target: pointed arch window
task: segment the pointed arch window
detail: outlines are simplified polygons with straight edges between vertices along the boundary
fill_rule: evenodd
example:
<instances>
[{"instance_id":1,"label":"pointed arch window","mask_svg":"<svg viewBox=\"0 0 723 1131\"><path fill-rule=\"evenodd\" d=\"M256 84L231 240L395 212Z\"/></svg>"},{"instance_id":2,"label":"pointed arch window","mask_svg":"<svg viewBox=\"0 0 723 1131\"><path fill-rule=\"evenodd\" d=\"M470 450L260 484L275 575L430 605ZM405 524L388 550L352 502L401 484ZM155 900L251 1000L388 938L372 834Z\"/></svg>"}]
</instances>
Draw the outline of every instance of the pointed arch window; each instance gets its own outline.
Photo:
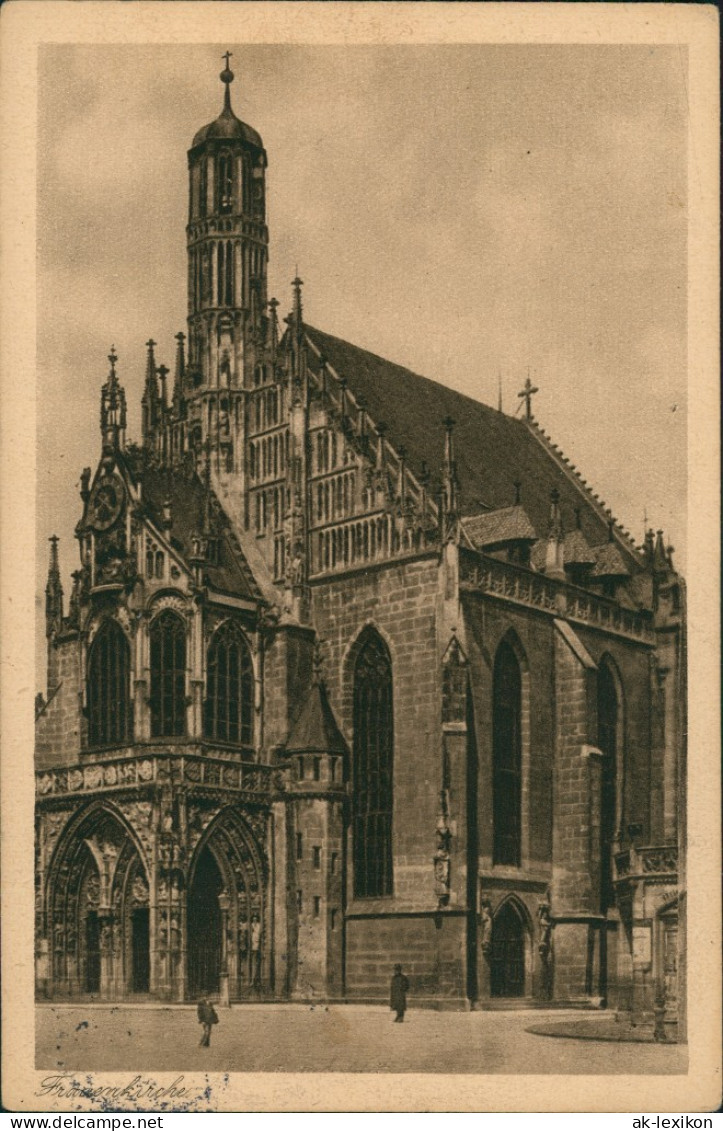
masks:
<instances>
[{"instance_id":1,"label":"pointed arch window","mask_svg":"<svg viewBox=\"0 0 723 1131\"><path fill-rule=\"evenodd\" d=\"M106 621L99 630L90 648L88 659L87 697L88 709L88 739L90 745L110 745L127 741L132 737L132 722L130 698L130 649L126 638L120 626L114 621Z\"/></svg>"},{"instance_id":2,"label":"pointed arch window","mask_svg":"<svg viewBox=\"0 0 723 1131\"><path fill-rule=\"evenodd\" d=\"M353 846L355 895L359 897L374 897L390 895L393 890L392 841L393 791L393 709L391 660L385 644L376 632L369 630L364 634L354 667L353 708L354 742L353 771Z\"/></svg>"},{"instance_id":3,"label":"pointed arch window","mask_svg":"<svg viewBox=\"0 0 723 1131\"><path fill-rule=\"evenodd\" d=\"M495 659L493 682L493 864L519 866L521 862L521 695L522 685L520 667L513 648L506 640L500 645Z\"/></svg>"},{"instance_id":4,"label":"pointed arch window","mask_svg":"<svg viewBox=\"0 0 723 1131\"><path fill-rule=\"evenodd\" d=\"M151 676L150 706L151 710L151 737L167 737L182 736L185 732L186 700L185 680L186 670L186 635L185 626L179 615L166 610L153 621L150 631L150 654Z\"/></svg>"},{"instance_id":5,"label":"pointed arch window","mask_svg":"<svg viewBox=\"0 0 723 1131\"><path fill-rule=\"evenodd\" d=\"M614 904L613 864L612 857L617 825L617 768L618 724L619 710L617 689L614 677L608 666L604 663L599 667L597 687L598 745L602 753L600 809L600 887L601 909L603 913Z\"/></svg>"},{"instance_id":6,"label":"pointed arch window","mask_svg":"<svg viewBox=\"0 0 723 1131\"><path fill-rule=\"evenodd\" d=\"M208 649L207 662L207 690L204 708L204 734L208 739L251 747L253 742L254 680L250 649L241 630L231 622L227 622L215 634Z\"/></svg>"}]
</instances>

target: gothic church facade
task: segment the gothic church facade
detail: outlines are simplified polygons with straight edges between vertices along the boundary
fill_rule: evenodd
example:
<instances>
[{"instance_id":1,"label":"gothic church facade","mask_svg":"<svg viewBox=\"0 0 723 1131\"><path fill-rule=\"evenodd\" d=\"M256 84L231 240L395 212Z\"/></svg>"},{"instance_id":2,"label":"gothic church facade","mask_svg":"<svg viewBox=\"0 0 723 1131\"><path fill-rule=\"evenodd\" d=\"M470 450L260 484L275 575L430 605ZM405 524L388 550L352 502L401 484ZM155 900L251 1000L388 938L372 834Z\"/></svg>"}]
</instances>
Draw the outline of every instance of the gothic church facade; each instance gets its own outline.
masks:
<instances>
[{"instance_id":1,"label":"gothic church facade","mask_svg":"<svg viewBox=\"0 0 723 1131\"><path fill-rule=\"evenodd\" d=\"M671 1025L676 1019L680 948L678 850L685 693L684 587L660 532L637 547L536 423L530 410L515 419L305 324L299 278L284 326L267 294L266 155L260 136L232 112L227 59L222 114L196 134L189 152L188 327L177 335L173 378L148 341L141 445L126 438L126 403L114 351L101 393L101 455L96 468L83 471L77 536L80 558L66 610L54 539L46 592L47 692L37 698L36 966L38 993L43 997L157 998L384 1000L395 962L408 972L412 1004L465 1009L524 1000L611 1006L645 1015L662 999Z\"/></svg>"}]
</instances>

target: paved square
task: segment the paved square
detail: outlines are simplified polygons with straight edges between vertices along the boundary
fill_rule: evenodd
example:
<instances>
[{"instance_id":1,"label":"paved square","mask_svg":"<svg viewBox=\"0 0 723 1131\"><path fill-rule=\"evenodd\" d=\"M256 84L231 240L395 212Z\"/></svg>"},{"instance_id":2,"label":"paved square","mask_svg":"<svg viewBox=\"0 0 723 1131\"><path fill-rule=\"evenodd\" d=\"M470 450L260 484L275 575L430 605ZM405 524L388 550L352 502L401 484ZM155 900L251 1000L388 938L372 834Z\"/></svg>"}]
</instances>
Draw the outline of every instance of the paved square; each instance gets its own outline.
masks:
<instances>
[{"instance_id":1,"label":"paved square","mask_svg":"<svg viewBox=\"0 0 723 1131\"><path fill-rule=\"evenodd\" d=\"M543 1010L504 1012L439 1012L411 1009L402 1025L393 1024L390 1012L383 1007L286 1005L280 1006L246 1005L219 1010L220 1024L214 1028L210 1049L199 1047L200 1031L194 1007L42 1005L36 1011L36 1065L51 1071L140 1071L146 1073L207 1070L213 1072L424 1072L490 1074L510 1073L559 1074L666 1074L687 1072L686 1046L622 1043L548 1037L528 1032L528 1027L580 1016L579 1012ZM585 1014L606 1031L610 1029L610 1014Z\"/></svg>"}]
</instances>

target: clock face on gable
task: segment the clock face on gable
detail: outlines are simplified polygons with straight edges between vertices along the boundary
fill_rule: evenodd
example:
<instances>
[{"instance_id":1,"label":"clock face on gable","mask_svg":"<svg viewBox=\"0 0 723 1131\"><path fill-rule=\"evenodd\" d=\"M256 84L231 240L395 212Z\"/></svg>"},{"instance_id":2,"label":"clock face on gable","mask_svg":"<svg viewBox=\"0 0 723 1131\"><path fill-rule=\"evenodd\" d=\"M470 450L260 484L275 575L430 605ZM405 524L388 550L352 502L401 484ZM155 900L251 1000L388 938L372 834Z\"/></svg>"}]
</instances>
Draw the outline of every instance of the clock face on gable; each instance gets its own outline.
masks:
<instances>
[{"instance_id":1,"label":"clock face on gable","mask_svg":"<svg viewBox=\"0 0 723 1131\"><path fill-rule=\"evenodd\" d=\"M123 502L123 487L120 481L115 477L106 477L98 481L92 493L89 506L89 519L92 526L99 531L103 531L112 526L121 513Z\"/></svg>"}]
</instances>

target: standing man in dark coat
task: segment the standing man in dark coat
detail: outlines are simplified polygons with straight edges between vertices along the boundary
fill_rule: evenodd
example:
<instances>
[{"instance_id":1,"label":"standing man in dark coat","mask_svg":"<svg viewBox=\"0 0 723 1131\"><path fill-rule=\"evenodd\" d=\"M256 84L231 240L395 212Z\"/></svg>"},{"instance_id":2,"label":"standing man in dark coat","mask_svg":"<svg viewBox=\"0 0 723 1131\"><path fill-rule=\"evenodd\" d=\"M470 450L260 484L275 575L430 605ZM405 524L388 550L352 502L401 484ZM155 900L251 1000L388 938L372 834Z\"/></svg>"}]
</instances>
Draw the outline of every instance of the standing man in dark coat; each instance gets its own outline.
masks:
<instances>
[{"instance_id":1,"label":"standing man in dark coat","mask_svg":"<svg viewBox=\"0 0 723 1131\"><path fill-rule=\"evenodd\" d=\"M199 1001L197 1009L198 1022L203 1026L203 1034L199 1044L204 1047L209 1047L211 1031L214 1024L218 1023L218 1017L213 1006L207 998L204 998Z\"/></svg>"},{"instance_id":2,"label":"standing man in dark coat","mask_svg":"<svg viewBox=\"0 0 723 1131\"><path fill-rule=\"evenodd\" d=\"M402 968L401 964L395 964L394 973L391 980L390 997L390 1006L391 1010L397 1012L393 1022L403 1022L404 1016L407 1006L406 999L406 995L409 988L409 982L406 976L402 972Z\"/></svg>"}]
</instances>

